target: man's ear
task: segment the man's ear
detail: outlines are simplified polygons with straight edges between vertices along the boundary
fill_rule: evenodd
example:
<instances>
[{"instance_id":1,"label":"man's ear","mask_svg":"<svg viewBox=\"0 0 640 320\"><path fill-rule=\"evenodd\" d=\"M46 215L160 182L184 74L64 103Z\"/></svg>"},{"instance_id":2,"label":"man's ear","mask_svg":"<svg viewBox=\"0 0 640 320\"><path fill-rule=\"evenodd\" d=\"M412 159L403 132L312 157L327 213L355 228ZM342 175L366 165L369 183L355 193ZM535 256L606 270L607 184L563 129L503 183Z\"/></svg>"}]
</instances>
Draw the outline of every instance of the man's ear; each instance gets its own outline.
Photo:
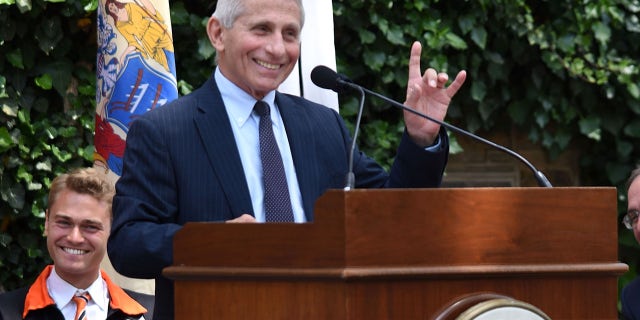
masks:
<instances>
[{"instance_id":1,"label":"man's ear","mask_svg":"<svg viewBox=\"0 0 640 320\"><path fill-rule=\"evenodd\" d=\"M206 31L210 42L217 52L222 52L224 49L224 41L223 43L224 30L222 25L220 21L215 17L211 17L208 21Z\"/></svg>"}]
</instances>

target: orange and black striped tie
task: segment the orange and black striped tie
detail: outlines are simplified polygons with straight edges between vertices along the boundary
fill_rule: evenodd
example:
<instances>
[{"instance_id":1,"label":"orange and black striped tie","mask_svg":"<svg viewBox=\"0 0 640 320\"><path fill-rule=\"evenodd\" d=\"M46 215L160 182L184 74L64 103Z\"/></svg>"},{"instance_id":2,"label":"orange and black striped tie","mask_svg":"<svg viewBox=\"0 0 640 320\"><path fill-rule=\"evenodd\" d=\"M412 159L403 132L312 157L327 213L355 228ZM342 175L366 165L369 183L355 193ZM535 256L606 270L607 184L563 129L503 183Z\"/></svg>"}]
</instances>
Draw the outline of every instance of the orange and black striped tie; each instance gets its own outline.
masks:
<instances>
[{"instance_id":1,"label":"orange and black striped tie","mask_svg":"<svg viewBox=\"0 0 640 320\"><path fill-rule=\"evenodd\" d=\"M87 320L86 313L86 306L88 302L91 298L88 292L83 292L85 293L79 293L72 298L72 299L76 304L77 307L76 311L75 320Z\"/></svg>"}]
</instances>

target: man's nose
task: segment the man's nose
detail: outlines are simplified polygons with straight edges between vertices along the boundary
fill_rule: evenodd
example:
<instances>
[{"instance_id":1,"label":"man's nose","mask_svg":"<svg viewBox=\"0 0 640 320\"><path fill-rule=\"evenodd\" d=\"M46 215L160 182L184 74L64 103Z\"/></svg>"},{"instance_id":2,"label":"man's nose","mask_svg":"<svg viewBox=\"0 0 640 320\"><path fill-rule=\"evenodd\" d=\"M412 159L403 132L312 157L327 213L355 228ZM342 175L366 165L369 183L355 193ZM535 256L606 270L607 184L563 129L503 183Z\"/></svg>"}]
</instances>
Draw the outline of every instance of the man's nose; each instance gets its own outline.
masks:
<instances>
[{"instance_id":1,"label":"man's nose","mask_svg":"<svg viewBox=\"0 0 640 320\"><path fill-rule=\"evenodd\" d=\"M67 237L70 241L76 242L80 242L84 240L84 237L79 226L74 226L70 231Z\"/></svg>"}]
</instances>

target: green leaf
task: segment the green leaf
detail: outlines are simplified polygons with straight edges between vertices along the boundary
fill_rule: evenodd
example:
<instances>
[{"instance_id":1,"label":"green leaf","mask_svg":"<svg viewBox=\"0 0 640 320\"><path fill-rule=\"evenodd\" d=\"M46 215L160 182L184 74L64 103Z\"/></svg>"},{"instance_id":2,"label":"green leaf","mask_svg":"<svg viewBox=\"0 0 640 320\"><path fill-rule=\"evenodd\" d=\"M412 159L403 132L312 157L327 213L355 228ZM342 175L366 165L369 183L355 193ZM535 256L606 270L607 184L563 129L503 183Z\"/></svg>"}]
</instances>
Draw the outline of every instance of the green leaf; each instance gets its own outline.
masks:
<instances>
[{"instance_id":1,"label":"green leaf","mask_svg":"<svg viewBox=\"0 0 640 320\"><path fill-rule=\"evenodd\" d=\"M617 141L616 146L617 153L618 155L621 159L625 159L629 157L632 153L634 149L634 147L632 143L625 141Z\"/></svg>"},{"instance_id":2,"label":"green leaf","mask_svg":"<svg viewBox=\"0 0 640 320\"><path fill-rule=\"evenodd\" d=\"M177 84L178 90L181 95L186 95L192 92L193 90L194 89L192 85L183 80L179 80Z\"/></svg>"},{"instance_id":3,"label":"green leaf","mask_svg":"<svg viewBox=\"0 0 640 320\"><path fill-rule=\"evenodd\" d=\"M458 154L464 152L464 150L462 146L459 143L456 136L454 135L453 135L448 131L450 150L449 148L449 153L452 154Z\"/></svg>"},{"instance_id":4,"label":"green leaf","mask_svg":"<svg viewBox=\"0 0 640 320\"><path fill-rule=\"evenodd\" d=\"M467 49L467 45L465 41L460 37L453 33L447 33L445 37L447 41L447 43L453 47L454 48L459 50L463 50Z\"/></svg>"},{"instance_id":5,"label":"green leaf","mask_svg":"<svg viewBox=\"0 0 640 320\"><path fill-rule=\"evenodd\" d=\"M628 83L627 86L627 90L632 97L636 99L639 99L640 97L640 87L635 83Z\"/></svg>"},{"instance_id":6,"label":"green leaf","mask_svg":"<svg viewBox=\"0 0 640 320\"><path fill-rule=\"evenodd\" d=\"M636 115L640 115L640 102L633 100L628 102L628 108Z\"/></svg>"},{"instance_id":7,"label":"green leaf","mask_svg":"<svg viewBox=\"0 0 640 320\"><path fill-rule=\"evenodd\" d=\"M48 74L50 77L52 87L57 91L60 96L66 96L66 91L70 83L72 78L72 74L73 66L70 61L60 59L56 61L49 64L42 68L42 74Z\"/></svg>"},{"instance_id":8,"label":"green leaf","mask_svg":"<svg viewBox=\"0 0 640 320\"><path fill-rule=\"evenodd\" d=\"M471 87L471 95L472 99L479 102L483 100L485 98L487 91L486 86L484 82L473 82L472 86Z\"/></svg>"},{"instance_id":9,"label":"green leaf","mask_svg":"<svg viewBox=\"0 0 640 320\"><path fill-rule=\"evenodd\" d=\"M549 120L549 114L541 112L536 112L535 117L535 121L537 124L539 128L543 128L548 124Z\"/></svg>"},{"instance_id":10,"label":"green leaf","mask_svg":"<svg viewBox=\"0 0 640 320\"><path fill-rule=\"evenodd\" d=\"M16 3L21 13L24 13L32 10L32 4L30 0L17 0Z\"/></svg>"},{"instance_id":11,"label":"green leaf","mask_svg":"<svg viewBox=\"0 0 640 320\"><path fill-rule=\"evenodd\" d=\"M172 25L181 25L188 24L190 16L189 17L189 12L185 9L184 4L185 3L180 2L176 2L178 3L172 3L170 12L171 20Z\"/></svg>"},{"instance_id":12,"label":"green leaf","mask_svg":"<svg viewBox=\"0 0 640 320\"><path fill-rule=\"evenodd\" d=\"M98 9L97 8L99 4L99 1L97 0L83 0L84 4L85 3L84 7L83 7L86 12L93 12Z\"/></svg>"},{"instance_id":13,"label":"green leaf","mask_svg":"<svg viewBox=\"0 0 640 320\"><path fill-rule=\"evenodd\" d=\"M198 41L198 52L200 57L202 57L202 60L206 60L212 58L215 54L215 50L211 44L208 40L200 39Z\"/></svg>"},{"instance_id":14,"label":"green leaf","mask_svg":"<svg viewBox=\"0 0 640 320\"><path fill-rule=\"evenodd\" d=\"M565 129L561 129L560 131L559 129L555 136L555 141L559 148L562 150L566 149L566 148L569 144L572 138L572 137L571 133L567 130Z\"/></svg>"},{"instance_id":15,"label":"green leaf","mask_svg":"<svg viewBox=\"0 0 640 320\"><path fill-rule=\"evenodd\" d=\"M29 110L24 108L18 110L18 119L20 123L29 127L29 129L32 129L31 125L30 116Z\"/></svg>"},{"instance_id":16,"label":"green leaf","mask_svg":"<svg viewBox=\"0 0 640 320\"><path fill-rule=\"evenodd\" d=\"M47 161L43 161L36 163L36 169L42 171L51 172L52 170L52 165L49 159L45 160Z\"/></svg>"},{"instance_id":17,"label":"green leaf","mask_svg":"<svg viewBox=\"0 0 640 320\"><path fill-rule=\"evenodd\" d=\"M428 8L427 7L424 2L425 1L417 0L413 0L411 1L403 1L404 3L404 8L402 9L409 10L416 9L416 11L420 12L426 8ZM393 1L388 1L391 3L393 3Z\"/></svg>"},{"instance_id":18,"label":"green leaf","mask_svg":"<svg viewBox=\"0 0 640 320\"><path fill-rule=\"evenodd\" d=\"M476 45L481 49L485 49L486 47L487 35L486 29L483 27L476 26L471 32L471 38Z\"/></svg>"},{"instance_id":19,"label":"green leaf","mask_svg":"<svg viewBox=\"0 0 640 320\"><path fill-rule=\"evenodd\" d=\"M95 150L95 148L93 144L89 145L87 145L87 146L83 148L79 148L77 151L79 156L86 160L88 162L93 162L93 158Z\"/></svg>"},{"instance_id":20,"label":"green leaf","mask_svg":"<svg viewBox=\"0 0 640 320\"><path fill-rule=\"evenodd\" d=\"M37 77L35 80L36 85L41 88L45 90L49 90L52 89L53 84L52 77L48 74L44 74L40 77Z\"/></svg>"},{"instance_id":21,"label":"green leaf","mask_svg":"<svg viewBox=\"0 0 640 320\"><path fill-rule=\"evenodd\" d=\"M0 179L0 196L2 200L9 204L11 208L20 209L24 208L25 198L25 190L20 183L11 182L7 181L10 179Z\"/></svg>"},{"instance_id":22,"label":"green leaf","mask_svg":"<svg viewBox=\"0 0 640 320\"><path fill-rule=\"evenodd\" d=\"M463 34L466 34L472 30L473 30L475 23L476 20L474 15L470 14L468 14L458 18L458 25L462 31Z\"/></svg>"},{"instance_id":23,"label":"green leaf","mask_svg":"<svg viewBox=\"0 0 640 320\"><path fill-rule=\"evenodd\" d=\"M592 27L593 32L594 30L595 37L601 44L605 44L606 43L610 40L611 36L611 30L608 25L605 25L605 24L601 22L596 22Z\"/></svg>"},{"instance_id":24,"label":"green leaf","mask_svg":"<svg viewBox=\"0 0 640 320\"><path fill-rule=\"evenodd\" d=\"M33 177L29 171L31 171L23 166L21 166L18 170L17 174L16 176L22 180L28 183L32 181Z\"/></svg>"},{"instance_id":25,"label":"green leaf","mask_svg":"<svg viewBox=\"0 0 640 320\"><path fill-rule=\"evenodd\" d=\"M602 127L609 133L617 136L625 124L627 120L625 116L619 113L615 113L603 118L602 121Z\"/></svg>"},{"instance_id":26,"label":"green leaf","mask_svg":"<svg viewBox=\"0 0 640 320\"><path fill-rule=\"evenodd\" d=\"M391 44L398 45L404 45L406 42L404 35L403 29L399 26L395 26L391 28L385 33L385 35L387 39Z\"/></svg>"},{"instance_id":27,"label":"green leaf","mask_svg":"<svg viewBox=\"0 0 640 320\"><path fill-rule=\"evenodd\" d=\"M483 121L487 121L491 116L496 107L495 103L485 101L481 101L479 107L479 109L480 115Z\"/></svg>"},{"instance_id":28,"label":"green leaf","mask_svg":"<svg viewBox=\"0 0 640 320\"><path fill-rule=\"evenodd\" d=\"M584 135L589 137L597 141L601 140L600 139L600 129L601 121L600 117L595 115L591 115L591 116L584 118L579 121L580 132Z\"/></svg>"},{"instance_id":29,"label":"green leaf","mask_svg":"<svg viewBox=\"0 0 640 320\"><path fill-rule=\"evenodd\" d=\"M12 243L13 239L9 234L3 232L1 233L0 234L0 246L7 248L5 247L7 247Z\"/></svg>"},{"instance_id":30,"label":"green leaf","mask_svg":"<svg viewBox=\"0 0 640 320\"><path fill-rule=\"evenodd\" d=\"M363 30L358 30L358 33L360 41L363 44L370 44L374 42L376 38L375 34L365 29L361 29Z\"/></svg>"},{"instance_id":31,"label":"green leaf","mask_svg":"<svg viewBox=\"0 0 640 320\"><path fill-rule=\"evenodd\" d=\"M47 139L51 140L57 137L58 135L58 128L54 127L49 127L44 129L44 132Z\"/></svg>"},{"instance_id":32,"label":"green leaf","mask_svg":"<svg viewBox=\"0 0 640 320\"><path fill-rule=\"evenodd\" d=\"M597 129L587 134L587 137L593 140L597 141L601 141L602 135L602 131L601 129Z\"/></svg>"},{"instance_id":33,"label":"green leaf","mask_svg":"<svg viewBox=\"0 0 640 320\"><path fill-rule=\"evenodd\" d=\"M2 112L6 115L12 117L17 117L19 108L20 107L16 105L2 104Z\"/></svg>"},{"instance_id":34,"label":"green leaf","mask_svg":"<svg viewBox=\"0 0 640 320\"><path fill-rule=\"evenodd\" d=\"M75 127L68 127L64 128L64 127L58 131L59 135L65 138L69 138L76 137L78 134L78 129Z\"/></svg>"},{"instance_id":35,"label":"green leaf","mask_svg":"<svg viewBox=\"0 0 640 320\"><path fill-rule=\"evenodd\" d=\"M0 98L5 98L9 97L6 91L6 79L4 76L0 75Z\"/></svg>"},{"instance_id":36,"label":"green leaf","mask_svg":"<svg viewBox=\"0 0 640 320\"><path fill-rule=\"evenodd\" d=\"M485 52L485 56L487 57L487 60L492 62L496 64L504 64L504 59L500 53L496 52Z\"/></svg>"},{"instance_id":37,"label":"green leaf","mask_svg":"<svg viewBox=\"0 0 640 320\"><path fill-rule=\"evenodd\" d=\"M375 71L380 71L386 59L386 54L382 52L365 52L364 55L364 63L370 68Z\"/></svg>"},{"instance_id":38,"label":"green leaf","mask_svg":"<svg viewBox=\"0 0 640 320\"><path fill-rule=\"evenodd\" d=\"M575 50L574 45L575 35L571 34L567 34L559 38L556 44L560 50L566 53L573 54Z\"/></svg>"},{"instance_id":39,"label":"green leaf","mask_svg":"<svg viewBox=\"0 0 640 320\"><path fill-rule=\"evenodd\" d=\"M52 146L52 151L59 161L64 162L65 162L71 159L72 155L71 153L70 153L66 150L60 149L60 148L56 146Z\"/></svg>"},{"instance_id":40,"label":"green leaf","mask_svg":"<svg viewBox=\"0 0 640 320\"><path fill-rule=\"evenodd\" d=\"M24 69L24 67L21 50L19 48L9 52L6 56L7 59L11 65L19 69Z\"/></svg>"},{"instance_id":41,"label":"green leaf","mask_svg":"<svg viewBox=\"0 0 640 320\"><path fill-rule=\"evenodd\" d=\"M629 172L628 168L624 166L620 166L612 163L605 164L605 168L607 175L612 182L617 182L624 181L628 175L630 173Z\"/></svg>"},{"instance_id":42,"label":"green leaf","mask_svg":"<svg viewBox=\"0 0 640 320\"><path fill-rule=\"evenodd\" d=\"M40 24L36 30L34 35L38 43L40 49L48 55L55 49L57 45L63 38L64 32L61 25L60 18L57 16L51 16L44 19Z\"/></svg>"},{"instance_id":43,"label":"green leaf","mask_svg":"<svg viewBox=\"0 0 640 320\"><path fill-rule=\"evenodd\" d=\"M6 151L15 145L8 130L6 127L0 127L0 154Z\"/></svg>"},{"instance_id":44,"label":"green leaf","mask_svg":"<svg viewBox=\"0 0 640 320\"><path fill-rule=\"evenodd\" d=\"M633 120L633 121L626 126L625 126L624 130L623 130L626 135L635 138L640 138L640 120Z\"/></svg>"}]
</instances>

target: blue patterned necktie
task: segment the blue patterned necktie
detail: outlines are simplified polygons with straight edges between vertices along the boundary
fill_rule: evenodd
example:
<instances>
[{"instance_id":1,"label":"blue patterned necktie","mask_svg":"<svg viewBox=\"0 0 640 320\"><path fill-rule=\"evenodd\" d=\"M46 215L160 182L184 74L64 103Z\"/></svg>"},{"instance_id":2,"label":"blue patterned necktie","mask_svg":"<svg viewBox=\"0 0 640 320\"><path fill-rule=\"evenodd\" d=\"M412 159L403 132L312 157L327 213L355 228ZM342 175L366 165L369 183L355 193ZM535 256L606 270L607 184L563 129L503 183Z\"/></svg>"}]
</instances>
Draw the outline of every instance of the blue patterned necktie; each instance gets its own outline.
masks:
<instances>
[{"instance_id":1,"label":"blue patterned necktie","mask_svg":"<svg viewBox=\"0 0 640 320\"><path fill-rule=\"evenodd\" d=\"M294 222L293 214L287 182L281 155L276 142L273 131L269 105L263 101L257 101L254 107L254 109L260 117L259 128L260 154L263 170L265 217L266 222Z\"/></svg>"}]
</instances>

